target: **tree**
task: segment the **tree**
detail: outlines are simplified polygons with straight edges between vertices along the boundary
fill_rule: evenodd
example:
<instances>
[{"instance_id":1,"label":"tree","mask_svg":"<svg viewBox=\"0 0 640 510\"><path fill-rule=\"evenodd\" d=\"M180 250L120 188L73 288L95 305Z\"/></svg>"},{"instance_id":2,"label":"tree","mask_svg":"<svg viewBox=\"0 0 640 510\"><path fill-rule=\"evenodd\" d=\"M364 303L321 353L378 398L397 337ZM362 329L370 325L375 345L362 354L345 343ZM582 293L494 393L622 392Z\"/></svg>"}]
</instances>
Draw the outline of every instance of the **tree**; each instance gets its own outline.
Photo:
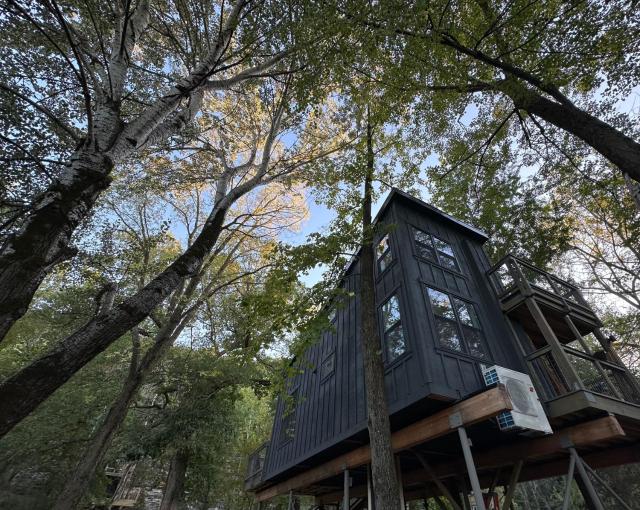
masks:
<instances>
[{"instance_id":1,"label":"tree","mask_svg":"<svg viewBox=\"0 0 640 510\"><path fill-rule=\"evenodd\" d=\"M473 95L482 93L482 100L499 99L502 112L495 131L488 133L486 142L469 150L469 157L476 156L490 143L497 132L509 123L519 123L526 138L531 128L546 132L540 120L572 135L594 149L634 180L639 181L640 144L636 141L638 133L624 116L607 113L608 101L591 101L604 89L604 94L620 98L628 94L640 71L635 60L628 57L638 45L638 19L632 6L623 2L616 4L587 3L573 4L514 2L498 5L486 0L459 2L432 2L407 8L394 2L370 4L363 2L348 3L337 8L340 15L354 26L354 37L360 38L381 71L377 77L380 84L394 94L403 94L407 102L415 100L417 109L425 108L421 116L433 123L434 133L442 133L442 128L456 111L462 111Z\"/></svg>"},{"instance_id":2,"label":"tree","mask_svg":"<svg viewBox=\"0 0 640 510\"><path fill-rule=\"evenodd\" d=\"M197 2L189 9L180 3L159 4L143 0L136 3L32 2L26 4L5 0L4 34L11 43L1 57L4 63L0 85L3 116L6 121L2 158L9 166L20 191L31 192L31 197L12 192L3 203L5 234L0 254L0 339L25 312L38 286L54 266L76 254L70 243L78 226L89 216L102 192L110 185L116 167L150 149L166 146L170 138L183 133L186 145L192 138L186 129L200 110L205 95L229 89L250 79L283 72L275 67L294 49L286 41L288 15L273 23L280 9L275 5L251 6L244 0L233 3ZM7 181L2 187L11 191L15 184ZM15 48L25 48L18 57Z\"/></svg>"},{"instance_id":3,"label":"tree","mask_svg":"<svg viewBox=\"0 0 640 510\"><path fill-rule=\"evenodd\" d=\"M372 183L374 176L374 165L373 128L369 111L367 108L366 127L366 165L362 203L362 243L360 251L360 289L361 311L360 341L362 346L367 410L367 420L371 451L371 465L373 486L375 495L375 504L377 508L398 508L401 500L396 471L395 458L391 443L391 429L386 394L384 367L381 348L382 342L378 328L374 268L374 233L372 227Z\"/></svg>"},{"instance_id":4,"label":"tree","mask_svg":"<svg viewBox=\"0 0 640 510\"><path fill-rule=\"evenodd\" d=\"M0 385L2 414L1 436L7 432L90 360L118 338L145 319L168 297L201 269L207 255L215 246L222 231L227 212L234 202L256 188L274 182L291 184L298 178L304 165L321 157L331 155L349 141L336 137L326 122L318 121L304 123L304 113L289 108L288 99L289 82L279 85L274 81L275 88L265 90L263 109L248 95L244 104L248 111L248 119L254 118L259 129L249 132L245 131L244 117L228 117L228 129L240 129L235 139L222 136L215 139L211 150L206 151L217 165L210 167L210 174L216 183L211 209L198 234L182 254L140 289L109 310L96 316L75 332L61 341L45 355L29 364ZM296 142L288 145L280 140L287 132L296 130L298 134ZM249 112L258 113L255 119ZM232 154L234 159L224 159Z\"/></svg>"}]
</instances>

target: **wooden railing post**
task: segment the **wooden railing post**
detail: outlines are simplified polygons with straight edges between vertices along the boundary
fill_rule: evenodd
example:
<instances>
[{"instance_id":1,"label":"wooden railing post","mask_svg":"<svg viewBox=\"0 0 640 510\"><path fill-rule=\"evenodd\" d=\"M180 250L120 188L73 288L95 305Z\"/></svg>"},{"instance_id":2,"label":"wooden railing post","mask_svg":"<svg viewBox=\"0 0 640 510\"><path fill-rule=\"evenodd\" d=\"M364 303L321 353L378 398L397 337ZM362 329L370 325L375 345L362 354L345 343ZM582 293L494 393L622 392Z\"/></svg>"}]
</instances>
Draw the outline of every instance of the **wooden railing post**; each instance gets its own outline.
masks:
<instances>
[{"instance_id":1,"label":"wooden railing post","mask_svg":"<svg viewBox=\"0 0 640 510\"><path fill-rule=\"evenodd\" d=\"M551 348L551 353L557 365L558 365L572 390L576 390L585 389L583 384L576 371L567 358L566 354L562 345L556 336L536 301L532 296L526 297L526 304L547 343Z\"/></svg>"}]
</instances>

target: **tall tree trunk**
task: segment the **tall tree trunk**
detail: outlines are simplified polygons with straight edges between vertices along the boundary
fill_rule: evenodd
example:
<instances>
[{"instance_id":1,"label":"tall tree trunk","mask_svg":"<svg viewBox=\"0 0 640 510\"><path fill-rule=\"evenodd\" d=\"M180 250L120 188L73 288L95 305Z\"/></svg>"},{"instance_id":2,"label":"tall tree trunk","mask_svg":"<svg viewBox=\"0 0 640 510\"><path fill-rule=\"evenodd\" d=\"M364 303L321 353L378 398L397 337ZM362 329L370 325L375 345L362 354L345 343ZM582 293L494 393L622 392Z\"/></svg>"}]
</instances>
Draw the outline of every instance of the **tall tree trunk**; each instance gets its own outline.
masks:
<instances>
[{"instance_id":1,"label":"tall tree trunk","mask_svg":"<svg viewBox=\"0 0 640 510\"><path fill-rule=\"evenodd\" d=\"M126 418L128 410L145 378L155 364L161 357L179 333L164 328L154 340L154 344L149 348L140 361L138 356L139 344L138 334L135 327L132 331L134 345L130 368L126 379L121 391L98 430L94 435L89 443L75 468L67 479L63 488L56 500L53 510L65 510L78 507L103 459L111 444L113 438L120 428Z\"/></svg>"},{"instance_id":2,"label":"tall tree trunk","mask_svg":"<svg viewBox=\"0 0 640 510\"><path fill-rule=\"evenodd\" d=\"M60 342L49 352L15 374L0 385L0 438L29 414L80 369L120 337L142 321L188 277L193 275L200 267L205 257L215 245L221 232L229 201L222 207L217 207L192 245L172 264L138 292L106 313L97 316L70 336Z\"/></svg>"},{"instance_id":3,"label":"tall tree trunk","mask_svg":"<svg viewBox=\"0 0 640 510\"><path fill-rule=\"evenodd\" d=\"M189 454L187 450L183 449L179 449L172 457L167 478L164 494L159 510L178 510L183 501L185 477L189 459Z\"/></svg>"},{"instance_id":4,"label":"tall tree trunk","mask_svg":"<svg viewBox=\"0 0 640 510\"><path fill-rule=\"evenodd\" d=\"M391 435L387 401L385 390L383 359L381 353L381 341L378 329L375 293L374 266L374 252L371 211L372 201L372 183L374 164L372 137L372 129L367 111L367 165L364 187L362 227L363 241L360 258L361 338L364 366L364 373L371 454L371 466L376 508L387 510L399 509L400 503L400 496L395 467L395 461L391 443Z\"/></svg>"},{"instance_id":5,"label":"tall tree trunk","mask_svg":"<svg viewBox=\"0 0 640 510\"><path fill-rule=\"evenodd\" d=\"M99 152L89 149L82 149L77 152L63 176L44 193L33 206L34 210L20 230L6 241L0 250L0 341L4 338L11 327L26 311L37 289L49 271L59 263L74 256L76 252L70 248L71 237L79 224L92 209L99 195L110 184L111 160Z\"/></svg>"}]
</instances>

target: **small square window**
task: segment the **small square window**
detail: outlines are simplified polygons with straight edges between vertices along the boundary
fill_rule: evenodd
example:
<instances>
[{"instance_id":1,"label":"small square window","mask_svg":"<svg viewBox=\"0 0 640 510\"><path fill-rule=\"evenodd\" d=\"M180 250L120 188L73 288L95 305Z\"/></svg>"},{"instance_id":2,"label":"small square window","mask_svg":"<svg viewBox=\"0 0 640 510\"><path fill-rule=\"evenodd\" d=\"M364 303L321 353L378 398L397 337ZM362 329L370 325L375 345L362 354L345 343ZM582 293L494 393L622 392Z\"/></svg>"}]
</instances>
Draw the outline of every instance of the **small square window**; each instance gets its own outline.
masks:
<instances>
[{"instance_id":1,"label":"small square window","mask_svg":"<svg viewBox=\"0 0 640 510\"><path fill-rule=\"evenodd\" d=\"M320 374L321 380L324 380L333 374L335 370L335 356L334 352L332 352L325 356L321 363L320 370Z\"/></svg>"},{"instance_id":2,"label":"small square window","mask_svg":"<svg viewBox=\"0 0 640 510\"><path fill-rule=\"evenodd\" d=\"M438 264L446 268L460 272L460 268L451 245L445 241L437 237L415 228L414 229L414 242L417 256Z\"/></svg>"}]
</instances>

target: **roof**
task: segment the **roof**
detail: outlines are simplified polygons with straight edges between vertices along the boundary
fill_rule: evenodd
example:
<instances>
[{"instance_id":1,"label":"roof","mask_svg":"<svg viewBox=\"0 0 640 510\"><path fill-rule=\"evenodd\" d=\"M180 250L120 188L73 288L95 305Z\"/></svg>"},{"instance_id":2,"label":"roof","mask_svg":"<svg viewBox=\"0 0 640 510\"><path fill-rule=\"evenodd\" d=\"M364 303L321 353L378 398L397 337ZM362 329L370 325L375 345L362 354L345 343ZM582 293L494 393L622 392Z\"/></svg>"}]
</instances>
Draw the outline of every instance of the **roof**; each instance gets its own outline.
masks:
<instances>
[{"instance_id":1,"label":"roof","mask_svg":"<svg viewBox=\"0 0 640 510\"><path fill-rule=\"evenodd\" d=\"M392 202L398 200L405 200L416 206L440 217L453 224L477 238L483 243L489 239L489 236L483 231L448 214L434 206L423 201L395 187L390 191L372 222L377 223L384 214ZM351 267L358 258L360 254L361 248L359 248L344 267L343 276L347 273Z\"/></svg>"},{"instance_id":2,"label":"roof","mask_svg":"<svg viewBox=\"0 0 640 510\"><path fill-rule=\"evenodd\" d=\"M404 199L419 207L427 210L443 218L449 222L457 226L476 237L480 238L484 242L490 238L485 232L448 214L434 206L423 201L397 188L392 188L374 219L374 224L378 221L386 211L392 201L398 198Z\"/></svg>"}]
</instances>

